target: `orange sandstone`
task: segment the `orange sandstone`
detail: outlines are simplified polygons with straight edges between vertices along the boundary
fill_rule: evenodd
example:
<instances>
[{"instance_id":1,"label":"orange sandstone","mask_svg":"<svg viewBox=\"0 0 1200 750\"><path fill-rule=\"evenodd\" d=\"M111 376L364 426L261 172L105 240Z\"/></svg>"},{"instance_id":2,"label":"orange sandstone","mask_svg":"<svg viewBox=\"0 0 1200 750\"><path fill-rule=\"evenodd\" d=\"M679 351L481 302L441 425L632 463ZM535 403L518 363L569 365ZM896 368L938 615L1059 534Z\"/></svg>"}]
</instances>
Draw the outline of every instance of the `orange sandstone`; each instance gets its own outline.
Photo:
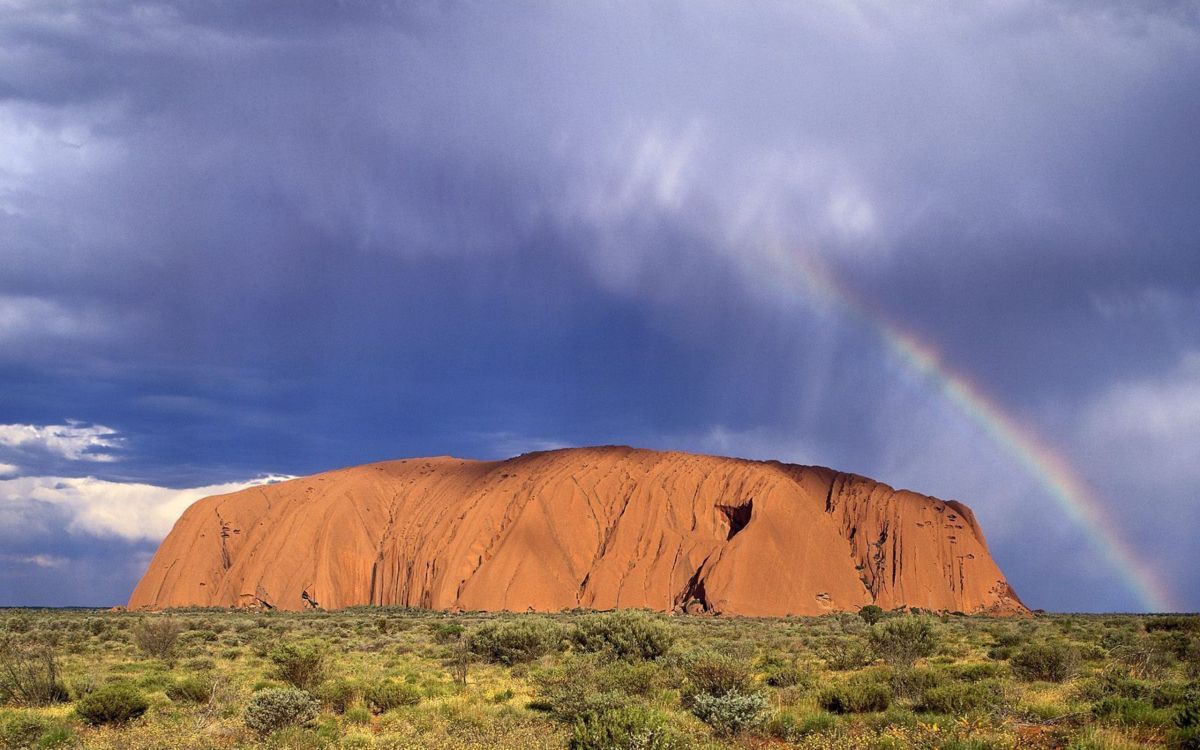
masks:
<instances>
[{"instance_id":1,"label":"orange sandstone","mask_svg":"<svg viewBox=\"0 0 1200 750\"><path fill-rule=\"evenodd\" d=\"M128 603L130 608L215 606L329 609L368 604L455 610L555 611L579 607L594 609L635 608L758 616L807 615L858 608L866 604L973 613L1013 614L1026 612L988 552L982 533L969 508L824 468L621 447L544 451L493 463L441 457L400 460L354 467L203 499L186 510L158 550Z\"/></svg>"}]
</instances>

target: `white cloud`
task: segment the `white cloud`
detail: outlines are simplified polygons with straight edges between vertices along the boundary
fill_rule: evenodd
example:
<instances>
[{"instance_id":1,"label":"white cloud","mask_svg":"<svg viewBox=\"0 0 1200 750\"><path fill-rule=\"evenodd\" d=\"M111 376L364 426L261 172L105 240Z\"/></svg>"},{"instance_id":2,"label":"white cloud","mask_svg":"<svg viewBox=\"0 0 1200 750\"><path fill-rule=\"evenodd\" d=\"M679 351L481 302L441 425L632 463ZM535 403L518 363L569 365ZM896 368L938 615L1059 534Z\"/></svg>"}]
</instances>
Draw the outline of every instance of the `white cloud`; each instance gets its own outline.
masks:
<instances>
[{"instance_id":1,"label":"white cloud","mask_svg":"<svg viewBox=\"0 0 1200 750\"><path fill-rule=\"evenodd\" d=\"M1148 482L1177 487L1200 481L1200 465L1194 458L1200 442L1200 352L1190 352L1166 375L1121 383L1105 391L1090 405L1082 422L1081 439L1097 455L1117 458L1116 464L1124 471L1134 470Z\"/></svg>"},{"instance_id":2,"label":"white cloud","mask_svg":"<svg viewBox=\"0 0 1200 750\"><path fill-rule=\"evenodd\" d=\"M102 333L104 328L94 316L71 310L56 302L36 297L24 296L0 295L0 343L8 344L29 339L38 336L48 336L56 338L84 338Z\"/></svg>"},{"instance_id":3,"label":"white cloud","mask_svg":"<svg viewBox=\"0 0 1200 750\"><path fill-rule=\"evenodd\" d=\"M0 447L41 450L71 460L79 461L108 462L118 460L118 456L106 450L120 448L122 441L114 429L101 425L87 425L74 421L61 425L0 424ZM5 465L0 465L0 475L7 473L2 470Z\"/></svg>"},{"instance_id":4,"label":"white cloud","mask_svg":"<svg viewBox=\"0 0 1200 750\"><path fill-rule=\"evenodd\" d=\"M290 478L272 475L245 481L225 483L193 488L177 489L146 484L114 482L91 477L73 478L42 476L0 480L0 505L45 505L64 510L69 518L66 527L67 532L122 538L132 541L143 540L157 541L163 538L186 508L197 500L208 496L233 492L252 486L265 484Z\"/></svg>"},{"instance_id":5,"label":"white cloud","mask_svg":"<svg viewBox=\"0 0 1200 750\"><path fill-rule=\"evenodd\" d=\"M15 465L6 463L0 463L0 478L12 476L19 472L19 467Z\"/></svg>"},{"instance_id":6,"label":"white cloud","mask_svg":"<svg viewBox=\"0 0 1200 750\"><path fill-rule=\"evenodd\" d=\"M555 439L526 435L512 431L475 432L469 436L485 446L488 455L497 459L505 459L526 453L551 450L570 447L569 443Z\"/></svg>"},{"instance_id":7,"label":"white cloud","mask_svg":"<svg viewBox=\"0 0 1200 750\"><path fill-rule=\"evenodd\" d=\"M66 565L68 561L66 558L60 556L44 554L20 555L7 555L0 555L0 561L7 564L26 565L30 565L43 568L60 568Z\"/></svg>"}]
</instances>

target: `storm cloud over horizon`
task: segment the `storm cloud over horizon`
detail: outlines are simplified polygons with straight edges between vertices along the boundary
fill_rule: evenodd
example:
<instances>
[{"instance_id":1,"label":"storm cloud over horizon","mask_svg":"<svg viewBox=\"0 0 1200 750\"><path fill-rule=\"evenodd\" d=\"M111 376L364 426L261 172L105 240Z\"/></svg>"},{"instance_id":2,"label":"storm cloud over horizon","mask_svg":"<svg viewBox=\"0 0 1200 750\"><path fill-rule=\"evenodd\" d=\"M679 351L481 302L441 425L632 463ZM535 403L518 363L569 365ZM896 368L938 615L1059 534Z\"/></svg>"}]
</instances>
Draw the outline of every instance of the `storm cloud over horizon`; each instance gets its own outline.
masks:
<instances>
[{"instance_id":1,"label":"storm cloud over horizon","mask_svg":"<svg viewBox=\"0 0 1200 750\"><path fill-rule=\"evenodd\" d=\"M1200 275L1200 11L1196 3L762 3L547 4L293 2L280 11L238 3L0 2L0 605L122 604L172 517L199 493L373 460L438 453L490 459L554 446L616 443L822 464L971 505L997 561L1027 605L1057 610L1127 610L1146 606L1104 546L980 420L888 345L888 326L908 331L1081 476L1112 527L1183 610L1200 607Z\"/></svg>"}]
</instances>

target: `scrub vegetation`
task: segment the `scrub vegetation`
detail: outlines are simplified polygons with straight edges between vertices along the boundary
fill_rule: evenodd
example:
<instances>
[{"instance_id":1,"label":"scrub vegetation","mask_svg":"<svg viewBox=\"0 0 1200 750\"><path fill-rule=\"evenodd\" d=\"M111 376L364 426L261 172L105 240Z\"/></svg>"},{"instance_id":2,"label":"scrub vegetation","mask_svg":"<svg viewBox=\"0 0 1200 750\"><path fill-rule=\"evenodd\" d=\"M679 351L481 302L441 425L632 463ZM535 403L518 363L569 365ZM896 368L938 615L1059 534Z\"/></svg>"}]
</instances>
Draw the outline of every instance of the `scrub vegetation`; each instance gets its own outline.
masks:
<instances>
[{"instance_id":1,"label":"scrub vegetation","mask_svg":"<svg viewBox=\"0 0 1200 750\"><path fill-rule=\"evenodd\" d=\"M1147 747L1200 748L1200 616L1039 615L1021 620L864 609L860 614L771 619L657 615L645 612L534 614L439 613L419 610L360 608L334 612L180 610L166 613L82 610L0 611L0 750L27 748L165 749L286 748L321 750L382 748L640 750L696 748L890 748L1122 750Z\"/></svg>"}]
</instances>

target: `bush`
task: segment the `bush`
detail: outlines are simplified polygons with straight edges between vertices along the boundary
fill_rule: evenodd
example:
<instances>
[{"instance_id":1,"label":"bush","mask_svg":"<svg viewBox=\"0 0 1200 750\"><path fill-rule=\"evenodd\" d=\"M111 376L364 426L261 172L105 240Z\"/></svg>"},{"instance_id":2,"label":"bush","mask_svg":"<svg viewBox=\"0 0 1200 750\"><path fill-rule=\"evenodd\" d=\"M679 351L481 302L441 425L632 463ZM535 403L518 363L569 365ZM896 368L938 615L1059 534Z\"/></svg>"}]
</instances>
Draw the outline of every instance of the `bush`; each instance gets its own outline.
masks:
<instances>
[{"instance_id":1,"label":"bush","mask_svg":"<svg viewBox=\"0 0 1200 750\"><path fill-rule=\"evenodd\" d=\"M569 745L570 750L672 750L682 745L664 716L659 712L643 707L624 707L586 716L576 723Z\"/></svg>"},{"instance_id":2,"label":"bush","mask_svg":"<svg viewBox=\"0 0 1200 750\"><path fill-rule=\"evenodd\" d=\"M972 684L954 683L933 687L924 692L918 706L919 710L933 713L959 715L973 711L990 707L997 704L1001 695L998 684L981 682Z\"/></svg>"},{"instance_id":3,"label":"bush","mask_svg":"<svg viewBox=\"0 0 1200 750\"><path fill-rule=\"evenodd\" d=\"M764 680L769 686L780 688L795 687L806 688L812 686L814 679L812 674L794 664L787 664L783 665L772 665L766 672Z\"/></svg>"},{"instance_id":4,"label":"bush","mask_svg":"<svg viewBox=\"0 0 1200 750\"><path fill-rule=\"evenodd\" d=\"M732 692L751 693L753 681L749 667L743 662L725 655L708 652L701 652L686 659L683 665L685 684L683 695L685 706L690 708L692 699L698 695L704 694L717 696Z\"/></svg>"},{"instance_id":5,"label":"bush","mask_svg":"<svg viewBox=\"0 0 1200 750\"><path fill-rule=\"evenodd\" d=\"M214 680L209 676L189 675L171 684L165 691L167 696L172 700L178 702L205 703L212 698L214 687Z\"/></svg>"},{"instance_id":6,"label":"bush","mask_svg":"<svg viewBox=\"0 0 1200 750\"><path fill-rule=\"evenodd\" d=\"M1108 723L1124 726L1144 726L1149 727L1166 726L1171 723L1171 713L1163 709L1156 709L1148 702L1142 700L1117 697L1108 697L1097 703L1093 708L1093 716Z\"/></svg>"},{"instance_id":7,"label":"bush","mask_svg":"<svg viewBox=\"0 0 1200 750\"><path fill-rule=\"evenodd\" d=\"M284 643L277 646L269 652L268 658L274 665L273 677L301 690L311 690L326 679L326 654L324 648L319 644L311 642L303 643Z\"/></svg>"},{"instance_id":8,"label":"bush","mask_svg":"<svg viewBox=\"0 0 1200 750\"><path fill-rule=\"evenodd\" d=\"M1176 750L1200 750L1200 727L1177 728L1169 734L1168 741L1168 746Z\"/></svg>"},{"instance_id":9,"label":"bush","mask_svg":"<svg viewBox=\"0 0 1200 750\"><path fill-rule=\"evenodd\" d=\"M580 619L569 637L577 649L584 652L605 653L624 660L652 660L664 656L673 644L674 636L671 626L660 617L637 611L624 610L609 614L594 615Z\"/></svg>"},{"instance_id":10,"label":"bush","mask_svg":"<svg viewBox=\"0 0 1200 750\"><path fill-rule=\"evenodd\" d=\"M818 699L818 703L824 710L839 714L876 712L886 710L891 702L891 692L887 686L879 683L863 681L852 681L823 690Z\"/></svg>"},{"instance_id":11,"label":"bush","mask_svg":"<svg viewBox=\"0 0 1200 750\"><path fill-rule=\"evenodd\" d=\"M45 718L34 713L22 712L18 712L7 715L0 716L0 748L7 750L21 750L34 747L40 738L51 729L51 722Z\"/></svg>"},{"instance_id":12,"label":"bush","mask_svg":"<svg viewBox=\"0 0 1200 750\"><path fill-rule=\"evenodd\" d=\"M1111 649L1107 654L1111 659L1124 665L1130 675L1141 678L1159 677L1172 665L1174 658L1169 642L1165 640L1155 641L1145 637L1137 639L1132 639ZM1170 633L1169 636L1180 636L1180 633Z\"/></svg>"},{"instance_id":13,"label":"bush","mask_svg":"<svg viewBox=\"0 0 1200 750\"><path fill-rule=\"evenodd\" d=\"M598 714L626 706L636 697L647 697L653 693L659 681L659 672L653 664L645 663L631 664L623 662L604 664L595 656L571 656L551 669L536 671L532 676L537 699L533 707L548 711L561 720L574 722L589 714Z\"/></svg>"},{"instance_id":14,"label":"bush","mask_svg":"<svg viewBox=\"0 0 1200 750\"><path fill-rule=\"evenodd\" d=\"M346 680L336 680L324 684L318 691L318 696L321 702L333 712L343 715L358 695L359 691L356 685Z\"/></svg>"},{"instance_id":15,"label":"bush","mask_svg":"<svg viewBox=\"0 0 1200 750\"><path fill-rule=\"evenodd\" d=\"M0 704L12 704L30 706L44 706L69 700L68 692L61 679L56 657L50 646L25 646L8 639L0 640Z\"/></svg>"},{"instance_id":16,"label":"bush","mask_svg":"<svg viewBox=\"0 0 1200 750\"><path fill-rule=\"evenodd\" d=\"M440 644L447 644L457 641L465 632L465 627L457 623L444 623L439 622L430 624L431 632L435 641Z\"/></svg>"},{"instance_id":17,"label":"bush","mask_svg":"<svg viewBox=\"0 0 1200 750\"><path fill-rule=\"evenodd\" d=\"M124 724L143 715L149 707L147 699L133 686L122 684L115 684L102 687L82 697L76 704L75 711L86 722L93 725Z\"/></svg>"},{"instance_id":18,"label":"bush","mask_svg":"<svg viewBox=\"0 0 1200 750\"><path fill-rule=\"evenodd\" d=\"M1005 671L1002 665L991 662L982 662L950 665L946 670L948 675L955 679L967 682L976 682L1004 677Z\"/></svg>"},{"instance_id":19,"label":"bush","mask_svg":"<svg viewBox=\"0 0 1200 750\"><path fill-rule=\"evenodd\" d=\"M1144 625L1147 632L1162 631L1179 631L1200 633L1200 616L1194 615L1171 615L1150 618Z\"/></svg>"},{"instance_id":20,"label":"bush","mask_svg":"<svg viewBox=\"0 0 1200 750\"><path fill-rule=\"evenodd\" d=\"M702 693L693 696L691 700L691 713L710 726L718 736L732 736L752 727L761 722L768 706L768 698L762 693L757 691L749 692L734 689L720 694Z\"/></svg>"},{"instance_id":21,"label":"bush","mask_svg":"<svg viewBox=\"0 0 1200 750\"><path fill-rule=\"evenodd\" d=\"M307 692L286 686L285 688L269 688L256 693L251 699L244 713L244 722L249 729L263 736L286 727L307 725L317 718L319 710L319 702Z\"/></svg>"},{"instance_id":22,"label":"bush","mask_svg":"<svg viewBox=\"0 0 1200 750\"><path fill-rule=\"evenodd\" d=\"M877 605L871 604L863 607L859 610L858 615L861 619L869 625L873 625L884 617L885 613L883 609Z\"/></svg>"},{"instance_id":23,"label":"bush","mask_svg":"<svg viewBox=\"0 0 1200 750\"><path fill-rule=\"evenodd\" d=\"M839 722L838 716L825 712L810 714L799 720L792 712L782 711L770 718L763 729L770 736L791 743L801 743L808 735L823 734L831 734L837 729Z\"/></svg>"},{"instance_id":24,"label":"bush","mask_svg":"<svg viewBox=\"0 0 1200 750\"><path fill-rule=\"evenodd\" d=\"M1200 750L1200 691L1192 690L1189 695L1185 704L1176 714L1174 720L1176 727L1169 736L1169 745L1178 750Z\"/></svg>"},{"instance_id":25,"label":"bush","mask_svg":"<svg viewBox=\"0 0 1200 750\"><path fill-rule=\"evenodd\" d=\"M546 618L524 617L518 619L487 622L470 635L470 648L472 652L488 661L508 665L534 661L560 647L562 636L560 626Z\"/></svg>"},{"instance_id":26,"label":"bush","mask_svg":"<svg viewBox=\"0 0 1200 750\"><path fill-rule=\"evenodd\" d=\"M34 746L37 750L54 750L58 748L75 747L75 740L72 731L69 726L62 724L53 724L39 737Z\"/></svg>"},{"instance_id":27,"label":"bush","mask_svg":"<svg viewBox=\"0 0 1200 750\"><path fill-rule=\"evenodd\" d=\"M367 704L374 713L379 714L400 706L415 705L421 701L421 691L414 685L387 680L370 686L365 692L364 697Z\"/></svg>"},{"instance_id":28,"label":"bush","mask_svg":"<svg viewBox=\"0 0 1200 750\"><path fill-rule=\"evenodd\" d=\"M347 724L365 725L369 724L371 720L371 714L369 710L362 706L352 706L347 708L344 714L344 718Z\"/></svg>"},{"instance_id":29,"label":"bush","mask_svg":"<svg viewBox=\"0 0 1200 750\"><path fill-rule=\"evenodd\" d=\"M930 656L938 646L938 637L932 620L926 617L916 616L905 616L887 619L873 625L870 634L870 642L875 654L887 664L900 667L911 667L918 659Z\"/></svg>"},{"instance_id":30,"label":"bush","mask_svg":"<svg viewBox=\"0 0 1200 750\"><path fill-rule=\"evenodd\" d=\"M132 635L133 642L140 651L148 657L169 661L173 659L178 639L184 628L182 623L175 618L161 617L152 617L141 621L133 628Z\"/></svg>"},{"instance_id":31,"label":"bush","mask_svg":"<svg viewBox=\"0 0 1200 750\"><path fill-rule=\"evenodd\" d=\"M874 657L871 651L860 639L854 639L838 641L825 649L822 655L829 669L836 671L850 671L860 669L871 663Z\"/></svg>"},{"instance_id":32,"label":"bush","mask_svg":"<svg viewBox=\"0 0 1200 750\"><path fill-rule=\"evenodd\" d=\"M1010 662L1013 672L1018 678L1029 681L1036 680L1051 682L1061 682L1067 679L1075 672L1078 662L1078 654L1072 647L1061 643L1051 643L1049 644L1030 644L1023 647L1011 657Z\"/></svg>"},{"instance_id":33,"label":"bush","mask_svg":"<svg viewBox=\"0 0 1200 750\"><path fill-rule=\"evenodd\" d=\"M864 676L890 685L893 697L916 700L932 689L945 686L949 681L943 672L927 669L913 667L890 670L885 670ZM854 679L863 679L862 676Z\"/></svg>"}]
</instances>

